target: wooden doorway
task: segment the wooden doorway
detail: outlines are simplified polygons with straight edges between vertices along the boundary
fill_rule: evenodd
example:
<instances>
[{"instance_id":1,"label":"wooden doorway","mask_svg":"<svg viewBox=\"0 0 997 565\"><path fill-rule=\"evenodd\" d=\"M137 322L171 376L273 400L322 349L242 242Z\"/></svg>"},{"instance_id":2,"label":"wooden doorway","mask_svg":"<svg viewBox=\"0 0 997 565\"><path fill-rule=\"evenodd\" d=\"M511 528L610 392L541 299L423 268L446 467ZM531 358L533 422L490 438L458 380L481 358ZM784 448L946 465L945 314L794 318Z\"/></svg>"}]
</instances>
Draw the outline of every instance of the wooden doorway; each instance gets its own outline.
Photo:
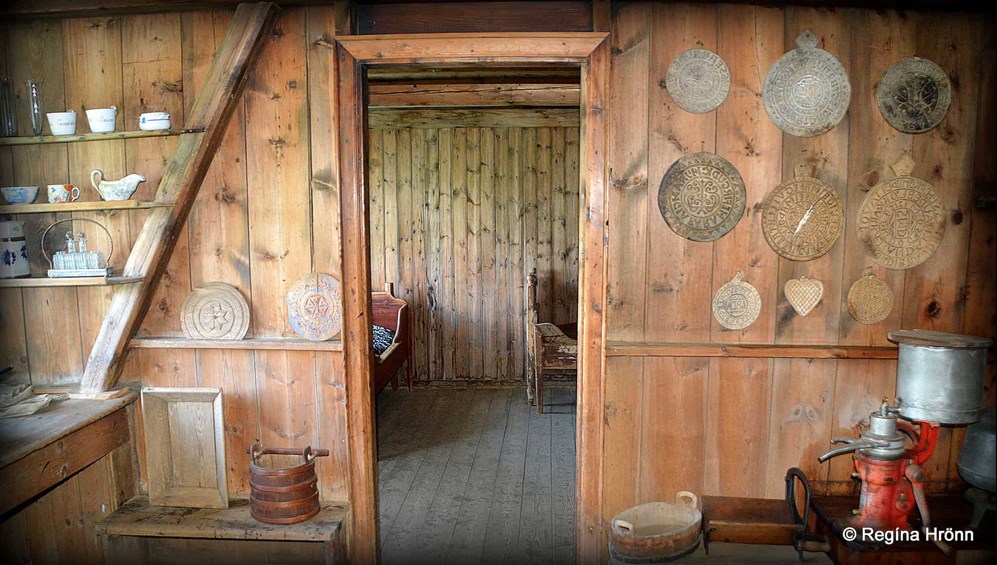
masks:
<instances>
[{"instance_id":1,"label":"wooden doorway","mask_svg":"<svg viewBox=\"0 0 997 565\"><path fill-rule=\"evenodd\" d=\"M449 34L339 37L336 43L338 78L334 99L339 109L339 160L344 301L344 338L350 459L350 492L352 520L350 550L352 562L371 563L378 561L377 493L373 398L369 376L371 371L369 234L367 168L366 68L385 65L579 65L581 72L581 123L579 253L579 321L577 453L576 559L581 562L598 561L601 541L601 474L603 431L603 399L606 224L606 108L609 54L605 33L561 33Z\"/></svg>"}]
</instances>

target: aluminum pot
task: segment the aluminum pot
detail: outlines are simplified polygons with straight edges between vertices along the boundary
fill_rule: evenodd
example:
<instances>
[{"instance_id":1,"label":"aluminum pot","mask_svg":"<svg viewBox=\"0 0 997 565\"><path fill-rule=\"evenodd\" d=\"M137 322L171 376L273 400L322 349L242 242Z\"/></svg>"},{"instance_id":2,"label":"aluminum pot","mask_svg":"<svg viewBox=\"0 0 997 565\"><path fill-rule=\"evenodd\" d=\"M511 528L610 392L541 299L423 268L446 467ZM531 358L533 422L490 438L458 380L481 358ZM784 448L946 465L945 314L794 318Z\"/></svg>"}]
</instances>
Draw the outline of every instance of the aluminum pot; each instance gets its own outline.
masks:
<instances>
[{"instance_id":1,"label":"aluminum pot","mask_svg":"<svg viewBox=\"0 0 997 565\"><path fill-rule=\"evenodd\" d=\"M896 396L900 404L899 415L910 420L932 422L944 424L969 424L979 420L981 413L986 349L992 345L992 341L984 338L923 330L892 331L888 336L889 340L899 345Z\"/></svg>"},{"instance_id":2,"label":"aluminum pot","mask_svg":"<svg viewBox=\"0 0 997 565\"><path fill-rule=\"evenodd\" d=\"M968 427L958 462L959 473L966 482L973 486L992 493L997 492L997 410L991 408L983 413L980 421Z\"/></svg>"}]
</instances>

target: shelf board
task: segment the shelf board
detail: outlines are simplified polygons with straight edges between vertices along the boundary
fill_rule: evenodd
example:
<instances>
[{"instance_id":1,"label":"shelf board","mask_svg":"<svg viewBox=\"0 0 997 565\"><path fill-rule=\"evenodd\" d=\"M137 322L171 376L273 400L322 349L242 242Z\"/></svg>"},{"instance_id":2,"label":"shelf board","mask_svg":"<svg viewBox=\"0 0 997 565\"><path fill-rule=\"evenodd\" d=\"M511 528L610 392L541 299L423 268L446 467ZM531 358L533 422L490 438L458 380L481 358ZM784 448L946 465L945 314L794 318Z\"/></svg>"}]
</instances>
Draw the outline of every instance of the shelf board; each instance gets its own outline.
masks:
<instances>
[{"instance_id":1,"label":"shelf board","mask_svg":"<svg viewBox=\"0 0 997 565\"><path fill-rule=\"evenodd\" d=\"M141 282L144 278L139 276L123 277L78 277L56 278L39 277L33 278L0 279L0 288L21 288L44 287L75 287L98 286L106 286Z\"/></svg>"},{"instance_id":2,"label":"shelf board","mask_svg":"<svg viewBox=\"0 0 997 565\"><path fill-rule=\"evenodd\" d=\"M855 359L897 359L898 349L894 346L824 345L753 344L749 343L668 343L626 342L615 341L607 343L606 356L621 357L729 357L752 358Z\"/></svg>"},{"instance_id":3,"label":"shelf board","mask_svg":"<svg viewBox=\"0 0 997 565\"><path fill-rule=\"evenodd\" d=\"M133 338L129 343L129 347L144 349L224 349L247 350L279 350L312 351L342 351L342 342L338 340L323 341L319 342L292 338L248 338L240 340L224 340L192 339L173 337L152 337L148 338Z\"/></svg>"},{"instance_id":4,"label":"shelf board","mask_svg":"<svg viewBox=\"0 0 997 565\"><path fill-rule=\"evenodd\" d=\"M198 127L197 129L140 131L125 131L106 133L89 133L59 136L46 135L38 136L4 137L0 137L0 146L29 145L83 142L158 137L167 137L190 133L200 133L204 130Z\"/></svg>"},{"instance_id":5,"label":"shelf board","mask_svg":"<svg viewBox=\"0 0 997 565\"><path fill-rule=\"evenodd\" d=\"M173 204L158 202L130 200L123 201L102 201L63 203L50 203L7 205L0 206L0 214L26 214L49 213L64 213L86 211L99 211L145 209L161 207L169 207Z\"/></svg>"}]
</instances>

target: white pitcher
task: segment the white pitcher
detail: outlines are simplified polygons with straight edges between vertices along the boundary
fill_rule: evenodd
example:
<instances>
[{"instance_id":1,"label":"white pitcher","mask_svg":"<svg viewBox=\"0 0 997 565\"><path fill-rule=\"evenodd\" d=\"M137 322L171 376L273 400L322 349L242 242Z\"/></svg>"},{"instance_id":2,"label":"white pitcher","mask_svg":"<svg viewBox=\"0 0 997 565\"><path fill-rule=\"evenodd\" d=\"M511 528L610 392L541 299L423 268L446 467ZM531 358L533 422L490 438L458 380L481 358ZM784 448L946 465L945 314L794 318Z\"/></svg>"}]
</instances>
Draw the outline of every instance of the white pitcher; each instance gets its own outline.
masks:
<instances>
[{"instance_id":1,"label":"white pitcher","mask_svg":"<svg viewBox=\"0 0 997 565\"><path fill-rule=\"evenodd\" d=\"M21 278L30 276L30 267L27 252L23 221L0 221L0 278Z\"/></svg>"}]
</instances>

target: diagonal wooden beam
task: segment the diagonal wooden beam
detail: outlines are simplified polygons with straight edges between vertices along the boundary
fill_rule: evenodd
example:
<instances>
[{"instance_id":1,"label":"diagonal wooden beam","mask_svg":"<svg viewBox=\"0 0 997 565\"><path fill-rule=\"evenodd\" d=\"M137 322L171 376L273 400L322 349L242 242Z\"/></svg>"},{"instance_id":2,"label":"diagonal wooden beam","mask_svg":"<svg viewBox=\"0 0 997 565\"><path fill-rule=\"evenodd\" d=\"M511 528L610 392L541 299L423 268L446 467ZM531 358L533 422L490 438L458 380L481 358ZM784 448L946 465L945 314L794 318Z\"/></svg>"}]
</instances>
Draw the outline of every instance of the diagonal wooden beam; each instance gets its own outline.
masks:
<instances>
[{"instance_id":1,"label":"diagonal wooden beam","mask_svg":"<svg viewBox=\"0 0 997 565\"><path fill-rule=\"evenodd\" d=\"M141 282L117 287L88 360L80 388L83 393L104 392L115 384L121 372L123 357L129 341L140 326L205 176L224 135L228 123L238 103L249 72L257 61L276 19L278 8L273 3L241 3L237 8L224 40L214 58L203 87L196 98L185 126L198 132L183 134L165 171L156 196L156 202L173 204L169 207L155 208L150 212L130 254L122 275L143 277Z\"/></svg>"}]
</instances>

